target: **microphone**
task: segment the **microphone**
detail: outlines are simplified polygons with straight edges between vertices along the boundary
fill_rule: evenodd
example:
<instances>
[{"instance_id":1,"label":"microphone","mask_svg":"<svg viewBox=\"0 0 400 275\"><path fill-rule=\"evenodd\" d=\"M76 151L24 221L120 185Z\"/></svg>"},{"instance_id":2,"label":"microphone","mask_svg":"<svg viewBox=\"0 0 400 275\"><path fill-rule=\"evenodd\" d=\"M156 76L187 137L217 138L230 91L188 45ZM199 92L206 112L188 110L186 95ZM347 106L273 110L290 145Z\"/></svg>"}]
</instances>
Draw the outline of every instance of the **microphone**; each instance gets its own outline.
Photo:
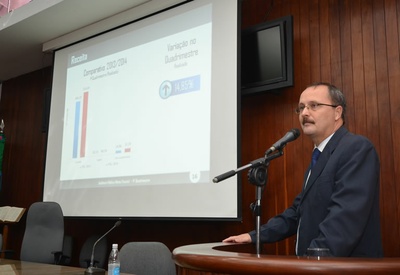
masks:
<instances>
[{"instance_id":1,"label":"microphone","mask_svg":"<svg viewBox=\"0 0 400 275\"><path fill-rule=\"evenodd\" d=\"M275 143L266 151L265 156L277 150L284 148L287 143L292 141L296 139L300 136L300 132L299 129L295 128L293 128L284 135L286 136L283 137Z\"/></svg>"},{"instance_id":2,"label":"microphone","mask_svg":"<svg viewBox=\"0 0 400 275\"><path fill-rule=\"evenodd\" d=\"M250 163L235 170L232 170L224 173L214 178L212 182L217 183L221 181L231 177L235 175L239 172L245 169L254 167L258 167L261 165L265 164L266 160L271 160L280 156L282 155L274 155L270 157L272 158L267 158L269 154L275 151L275 150L279 150L285 147L286 143L287 143L296 139L300 136L300 132L299 129L295 128L293 129L292 129L283 137L278 141L271 146L266 152L264 158L260 158L251 162Z\"/></svg>"},{"instance_id":3,"label":"microphone","mask_svg":"<svg viewBox=\"0 0 400 275\"><path fill-rule=\"evenodd\" d=\"M109 230L94 243L92 250L91 259L89 267L86 269L84 274L86 275L91 274L105 275L105 270L101 268L93 267L94 261L94 255L95 247L100 240L102 239L110 232L121 224L121 222L119 219L110 230Z\"/></svg>"}]
</instances>

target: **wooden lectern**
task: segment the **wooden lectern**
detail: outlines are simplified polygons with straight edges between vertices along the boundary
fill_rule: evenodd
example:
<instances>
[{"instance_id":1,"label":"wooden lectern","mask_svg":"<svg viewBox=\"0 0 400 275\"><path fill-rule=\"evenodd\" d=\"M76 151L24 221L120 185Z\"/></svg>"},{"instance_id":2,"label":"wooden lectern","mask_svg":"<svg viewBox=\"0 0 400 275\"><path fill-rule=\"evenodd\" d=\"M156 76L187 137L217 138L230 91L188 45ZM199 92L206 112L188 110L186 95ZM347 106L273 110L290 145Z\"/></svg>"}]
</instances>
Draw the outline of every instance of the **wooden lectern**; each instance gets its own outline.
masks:
<instances>
[{"instance_id":1,"label":"wooden lectern","mask_svg":"<svg viewBox=\"0 0 400 275\"><path fill-rule=\"evenodd\" d=\"M205 274L210 275L225 274L261 274L265 275L274 274L322 274L326 275L333 274L350 274L354 275L379 274L400 274L400 258L342 258L334 257L317 259L304 257L267 255L252 253L255 251L254 244L250 245L246 244L206 243L204 244L189 245L176 248L173 252L173 258L178 268L178 275L196 275Z\"/></svg>"},{"instance_id":2,"label":"wooden lectern","mask_svg":"<svg viewBox=\"0 0 400 275\"><path fill-rule=\"evenodd\" d=\"M0 254L0 258L5 258L6 251L8 247L7 246L8 239L9 225L12 224L19 222L25 211L25 208L7 206L3 206L1 207L0 208L0 222L3 226L2 239L2 245L0 248L1 252Z\"/></svg>"},{"instance_id":3,"label":"wooden lectern","mask_svg":"<svg viewBox=\"0 0 400 275\"><path fill-rule=\"evenodd\" d=\"M5 258L6 254L7 245L8 237L8 224L2 222L3 227L2 236L2 244L0 248L1 252L0 254L0 258Z\"/></svg>"}]
</instances>

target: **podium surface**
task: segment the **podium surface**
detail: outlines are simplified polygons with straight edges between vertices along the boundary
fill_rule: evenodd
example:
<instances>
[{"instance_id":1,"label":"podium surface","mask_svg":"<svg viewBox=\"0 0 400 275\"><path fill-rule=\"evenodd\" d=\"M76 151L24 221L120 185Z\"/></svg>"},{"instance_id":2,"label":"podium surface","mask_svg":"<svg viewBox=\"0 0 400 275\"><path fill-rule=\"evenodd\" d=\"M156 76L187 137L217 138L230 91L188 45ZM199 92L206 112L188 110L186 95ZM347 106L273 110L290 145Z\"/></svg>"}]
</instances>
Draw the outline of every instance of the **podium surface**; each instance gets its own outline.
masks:
<instances>
[{"instance_id":1,"label":"podium surface","mask_svg":"<svg viewBox=\"0 0 400 275\"><path fill-rule=\"evenodd\" d=\"M173 252L173 258L178 268L178 275L185 275L206 274L308 274L361 274L400 274L400 258L346 258L332 257L319 259L293 256L281 256L261 254L257 255L254 244L209 243L204 243L177 247Z\"/></svg>"}]
</instances>

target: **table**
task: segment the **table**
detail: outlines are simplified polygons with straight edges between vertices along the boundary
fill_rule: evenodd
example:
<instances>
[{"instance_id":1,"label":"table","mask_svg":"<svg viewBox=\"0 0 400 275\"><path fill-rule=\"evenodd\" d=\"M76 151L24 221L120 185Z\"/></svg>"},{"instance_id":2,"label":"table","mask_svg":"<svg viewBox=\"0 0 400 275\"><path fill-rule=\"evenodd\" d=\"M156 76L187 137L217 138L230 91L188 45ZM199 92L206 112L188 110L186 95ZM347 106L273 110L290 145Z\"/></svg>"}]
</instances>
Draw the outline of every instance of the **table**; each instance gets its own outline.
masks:
<instances>
[{"instance_id":1,"label":"table","mask_svg":"<svg viewBox=\"0 0 400 275\"><path fill-rule=\"evenodd\" d=\"M253 253L255 250L254 245L225 243L206 243L202 244L198 244L182 246L174 249L173 254L173 258L178 267L178 275L188 275L209 274L243 274L247 275L254 274L286 274L301 274L308 275L312 274L337 275L349 274L356 275L364 275L369 274L373 275L390 274L396 275L400 274L400 258L342 258L334 257L318 259L314 258L310 259L306 257L269 255Z\"/></svg>"},{"instance_id":2,"label":"table","mask_svg":"<svg viewBox=\"0 0 400 275\"><path fill-rule=\"evenodd\" d=\"M17 275L21 274L28 275L61 275L65 274L74 275L83 275L85 270L84 268L57 265L37 263L6 259L0 259L0 275ZM121 273L121 275L129 275L126 273Z\"/></svg>"}]
</instances>

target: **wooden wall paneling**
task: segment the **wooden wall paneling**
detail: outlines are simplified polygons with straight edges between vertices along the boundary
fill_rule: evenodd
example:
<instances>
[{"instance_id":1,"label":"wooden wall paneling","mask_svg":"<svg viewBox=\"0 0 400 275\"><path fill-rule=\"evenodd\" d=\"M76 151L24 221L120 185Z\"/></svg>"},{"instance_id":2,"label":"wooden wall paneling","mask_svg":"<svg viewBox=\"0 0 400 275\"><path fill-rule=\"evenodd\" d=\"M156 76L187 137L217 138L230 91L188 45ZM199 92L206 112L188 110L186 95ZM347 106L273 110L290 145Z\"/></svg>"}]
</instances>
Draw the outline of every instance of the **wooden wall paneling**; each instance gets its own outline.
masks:
<instances>
[{"instance_id":1,"label":"wooden wall paneling","mask_svg":"<svg viewBox=\"0 0 400 275\"><path fill-rule=\"evenodd\" d=\"M242 107L241 114L242 120L241 139L242 153L241 164L238 166L244 165L256 158L254 153L257 149L258 144L257 139L253 139L257 136L257 132L258 128L256 119L258 115L256 111L259 109L257 105L258 101L253 100L256 98L249 96L251 97L242 97ZM249 206L254 200L254 189L250 187L247 178L247 171L243 171L238 177L241 177L242 191L241 197L242 199L242 206L243 224L242 228L237 228L227 235L234 234L240 234L243 230L248 231L255 227L253 221L250 211Z\"/></svg>"},{"instance_id":2,"label":"wooden wall paneling","mask_svg":"<svg viewBox=\"0 0 400 275\"><path fill-rule=\"evenodd\" d=\"M290 8L287 12L288 14L293 16L293 65L294 83L293 87L284 90L292 97L288 104L291 104L290 108L294 111L297 105L300 92L302 89L300 82L301 78L301 62L300 58L298 58L301 54L301 46L300 19L301 18L300 13L300 5L299 1L289 1ZM297 116L295 116L296 122L297 124Z\"/></svg>"},{"instance_id":3,"label":"wooden wall paneling","mask_svg":"<svg viewBox=\"0 0 400 275\"><path fill-rule=\"evenodd\" d=\"M374 36L376 60L377 100L378 118L372 127L376 126L379 131L375 131L373 138L377 139L379 143L377 148L380 156L381 166L381 176L380 180L381 186L381 207L382 219L381 223L383 230L387 233L382 236L384 243L389 242L398 236L398 224L390 226L390 220L386 219L387 206L395 204L395 200L393 189L393 171L392 138L390 134L391 128L390 105L388 81L387 38L385 24L385 13L383 1L373 1ZM392 254L391 251L386 253Z\"/></svg>"},{"instance_id":4,"label":"wooden wall paneling","mask_svg":"<svg viewBox=\"0 0 400 275\"><path fill-rule=\"evenodd\" d=\"M242 1L242 16L242 28L246 28L260 23L264 21L268 15L268 11L271 9L271 5L275 5L273 0L253 0L251 1Z\"/></svg>"},{"instance_id":5,"label":"wooden wall paneling","mask_svg":"<svg viewBox=\"0 0 400 275\"><path fill-rule=\"evenodd\" d=\"M374 42L376 42L375 38L377 34L374 29L374 23L373 4L371 0L362 7L364 8L363 19L363 24L364 28L363 33L363 37L365 37L364 47L365 51L364 60L365 68L365 102L366 110L365 114L366 118L366 132L359 133L368 136L375 145L378 151L380 150L379 143L378 131L375 130L379 128L379 118L377 102L377 66L376 62L377 58L377 47L380 46Z\"/></svg>"},{"instance_id":6,"label":"wooden wall paneling","mask_svg":"<svg viewBox=\"0 0 400 275\"><path fill-rule=\"evenodd\" d=\"M274 162L274 166L271 165L270 170L271 175L277 174L273 183L276 188L272 192L277 198L277 205L276 210L273 216L280 213L292 204L295 197L301 192L302 186L302 181L304 174L305 168L302 164L302 159L309 164L310 154L303 152L307 151L302 148L302 141L301 138L288 144L284 149L284 154L279 161ZM277 102L277 106L284 110L283 117L283 123L280 127L278 123L277 130L285 131L280 135L284 135L289 129L296 128L302 129L300 128L298 117L294 112L295 106L297 106L299 94L304 89L300 89L298 93L292 94L294 93L293 89L289 89L284 92L282 102ZM281 255L294 255L295 251L295 245L296 235L289 238L276 244L276 254ZM306 147L311 147L311 142L307 137L303 137ZM280 117L275 118L279 121Z\"/></svg>"},{"instance_id":7,"label":"wooden wall paneling","mask_svg":"<svg viewBox=\"0 0 400 275\"><path fill-rule=\"evenodd\" d=\"M287 131L290 128L297 128L301 130L299 119L293 110L298 106L299 97L306 85L306 80L310 74L307 68L303 62L304 57L306 64L310 62L310 49L306 46L310 45L310 41L303 36L309 32L308 24L303 19L303 10L304 1L291 1L289 14L293 14L293 41L294 45L293 49L294 63L294 86L284 90L285 96L285 108L289 123L286 127ZM309 160L309 156L305 152L305 148L311 148L311 142L301 134L298 139L285 148L284 163L284 174L281 180L286 188L284 197L286 208L292 204L295 197L301 192L303 175ZM280 255L294 255L295 251L295 245L296 235L285 241L286 247L285 251Z\"/></svg>"},{"instance_id":8,"label":"wooden wall paneling","mask_svg":"<svg viewBox=\"0 0 400 275\"><path fill-rule=\"evenodd\" d=\"M385 253L388 255L399 255L400 251L400 245L387 245L393 240L398 240L400 237L400 226L398 222L393 223L393 220L399 220L399 207L392 207L399 204L400 191L396 182L399 167L400 147L396 141L400 138L400 134L396 136L396 132L399 133L400 126L399 119L400 96L398 92L400 85L399 39L398 26L396 16L396 5L399 1L384 1L384 21L386 46L387 52L386 51L387 58L381 57L387 60L387 85L382 92L386 95L385 101L380 108L380 112L384 112L388 117L380 117L380 135L381 149L380 153L381 163L381 202L382 232L386 232L383 236L383 241L386 248Z\"/></svg>"},{"instance_id":9,"label":"wooden wall paneling","mask_svg":"<svg viewBox=\"0 0 400 275\"><path fill-rule=\"evenodd\" d=\"M380 58L379 53L379 47L384 46L379 44L381 40L377 39L379 35L375 29L376 21L374 9L374 1L368 1L367 3L363 3L362 10L363 8L363 36L365 39L363 45L365 50L364 54L365 90L365 102L366 110L365 114L366 118L366 132L360 134L366 135L374 144L378 152L381 152L379 137L379 122L378 95L377 86L378 88L378 81L377 74L378 66L377 59ZM382 176L382 172L384 169L381 161L381 183L383 186ZM383 158L381 154L379 158ZM383 219L387 219L384 216Z\"/></svg>"},{"instance_id":10,"label":"wooden wall paneling","mask_svg":"<svg viewBox=\"0 0 400 275\"><path fill-rule=\"evenodd\" d=\"M11 141L13 138L13 134L15 131L17 123L15 118L18 112L17 106L13 103L17 101L18 98L17 93L9 93L4 91L15 90L15 86L17 85L17 80L14 81L8 81L2 84L2 92L0 104L0 111L1 119L3 119L5 124L4 133L6 137L6 141L3 154L3 174L1 196L1 203L8 203L12 202L11 197L9 185L10 179L12 174L8 172L12 166L11 163L11 154L13 150L13 146Z\"/></svg>"},{"instance_id":11,"label":"wooden wall paneling","mask_svg":"<svg viewBox=\"0 0 400 275\"><path fill-rule=\"evenodd\" d=\"M284 184L286 175L284 173L284 163L286 155L286 150L284 150L284 155L271 161L268 170L268 180L265 197L268 198L263 202L263 207L267 209L268 216L263 218L264 222L269 218L274 216L277 214L282 212L287 206L285 202L286 193ZM285 104L285 97L283 94L276 97L274 101L270 100L271 109L273 116L269 119L274 123L270 123L268 140L273 140L264 146L269 148L272 144L283 136L291 128L284 127L287 123L285 117L285 112L288 111L284 108ZM286 250L286 241L275 243L275 245L277 254L283 253L284 254Z\"/></svg>"},{"instance_id":12,"label":"wooden wall paneling","mask_svg":"<svg viewBox=\"0 0 400 275\"><path fill-rule=\"evenodd\" d=\"M346 96L347 106L354 106L353 82L352 59L352 53L351 20L351 0L346 0L344 1L340 1L340 37L341 59L340 61L342 70L342 84L340 88L342 89ZM353 124L354 125L353 119L349 124L349 118L352 118L354 114L354 108L349 108L346 117L346 126Z\"/></svg>"},{"instance_id":13,"label":"wooden wall paneling","mask_svg":"<svg viewBox=\"0 0 400 275\"><path fill-rule=\"evenodd\" d=\"M373 29L374 37L375 59L375 68L376 85L374 93L371 98L371 101L374 101L374 108L372 113L374 114L373 121L371 121L371 129L375 130L368 132L368 136L371 137L380 150L385 150L381 145L386 145L383 147L391 147L392 142L389 134L390 130L390 111L388 107L389 100L388 87L388 73L387 66L388 62L387 57L387 42L385 28L385 18L383 0L375 0L373 3ZM383 158L384 162L387 158ZM377 128L381 131L376 131Z\"/></svg>"},{"instance_id":14,"label":"wooden wall paneling","mask_svg":"<svg viewBox=\"0 0 400 275\"><path fill-rule=\"evenodd\" d=\"M14 102L18 102L18 93L16 92L10 93L5 91L11 90L14 91L18 88L18 83L16 79L13 81L8 81L3 84L2 93L2 97L0 103L1 117L4 121L5 124L4 133L6 137L6 141L4 149L3 160L3 177L1 197L1 201L5 203L13 202L12 194L9 182L11 182L13 174L9 172L13 166L11 157L14 150L13 141L14 137L17 127L17 120L16 118L19 112L18 107Z\"/></svg>"},{"instance_id":15,"label":"wooden wall paneling","mask_svg":"<svg viewBox=\"0 0 400 275\"><path fill-rule=\"evenodd\" d=\"M310 61L310 66L309 68L310 72L311 82L319 81L321 78L321 55L330 56L326 53L321 52L320 30L320 26L319 1L317 0L310 0L309 11L309 45L311 54ZM305 84L307 85L311 83Z\"/></svg>"},{"instance_id":16,"label":"wooden wall paneling","mask_svg":"<svg viewBox=\"0 0 400 275\"><path fill-rule=\"evenodd\" d=\"M354 36L353 38L354 27L352 21L354 16L358 16L358 24L355 24L360 34L360 18L359 13L355 13L353 7L354 2L358 1L344 0L340 10L341 14L342 20L340 20L341 40L342 58L342 69L343 75L342 77L343 81L342 90L346 97L347 105L353 107L347 109L346 121L345 123L347 127L355 124L354 121L355 103L354 84L357 78L362 74L354 72L355 63L354 61L354 57L357 53L354 52L353 44L361 45L361 38L359 35L355 42L353 42ZM358 55L362 55L362 51L358 50ZM362 58L357 59L362 61ZM358 63L357 66L361 66ZM362 70L358 70L359 73Z\"/></svg>"},{"instance_id":17,"label":"wooden wall paneling","mask_svg":"<svg viewBox=\"0 0 400 275\"><path fill-rule=\"evenodd\" d=\"M299 95L304 87L299 85L301 78L301 72L303 67L302 62L305 60L296 58L301 55L302 49L300 48L302 35L300 31L302 28L309 34L309 28L308 23L304 25L300 26L301 14L300 9L308 6L296 1L286 1L282 7L280 14L273 13L273 18L275 18L291 14L293 15L294 25L294 52L295 80L294 87L282 90L282 98L275 100L273 104L278 108L275 113L275 120L280 121L283 119L283 124L277 124L276 131L283 135L285 132L294 127L299 127L298 117L294 114L293 110L297 104ZM301 183L297 180L303 177L303 170L294 156L299 156L299 154L293 155L294 148L301 148L302 136L296 141L298 145L292 144L285 148L283 157L278 160L274 160L269 169L269 183L272 187L268 186L267 193L271 196L275 196L274 211L269 214L268 218L280 213L292 203L294 198L301 189ZM286 240L274 244L275 254L294 255L295 236ZM310 49L305 47L306 52L309 53ZM310 45L309 41L307 36L307 45ZM297 167L294 169L287 168L295 166ZM300 174L297 178L294 173ZM267 207L271 206L267 201ZM272 139L275 141L277 136ZM309 58L306 62L310 62ZM288 170L292 172L288 174Z\"/></svg>"},{"instance_id":18,"label":"wooden wall paneling","mask_svg":"<svg viewBox=\"0 0 400 275\"><path fill-rule=\"evenodd\" d=\"M275 0L271 2L272 4L271 10L270 11L267 18L266 16L263 20L267 21L282 17L289 15L290 15L289 10L290 12L290 6L293 1L289 0Z\"/></svg>"},{"instance_id":19,"label":"wooden wall paneling","mask_svg":"<svg viewBox=\"0 0 400 275\"><path fill-rule=\"evenodd\" d=\"M390 237L385 238L385 243L393 243L389 240L400 240L400 226L399 222L393 222L400 220L400 188L398 182L400 175L400 145L398 141L400 138L400 95L399 91L400 83L400 19L399 15L400 11L400 1L393 1L389 0L385 2L385 14L387 39L388 61L388 70L389 84L388 89L390 100L388 104L391 114L391 127L392 147L388 148L393 156L392 171L385 185L387 187L381 195L381 204L383 201L383 217L391 217L384 220L383 229L385 233L390 227L393 230ZM396 245L387 245L386 251L388 255L400 255L400 244L395 242ZM390 196L391 200L387 202L385 198Z\"/></svg>"},{"instance_id":20,"label":"wooden wall paneling","mask_svg":"<svg viewBox=\"0 0 400 275\"><path fill-rule=\"evenodd\" d=\"M293 200L301 190L303 184L297 179L301 179L303 175L303 169L297 165L298 163L298 155L294 154L294 153L301 143L297 140L292 143L288 144L284 150L284 154L282 158L282 173L279 178L280 185L278 185L279 189L277 191L282 193L281 202L279 213L283 211L293 203ZM298 117L294 112L295 107L297 106L299 94L294 91L296 91L295 86L282 90L283 102L281 108L284 112L284 124L281 126L284 133L293 128L300 128ZM299 16L299 3L294 4L294 1L286 1L282 9L282 16L288 15L292 15L294 20ZM277 254L284 255L293 255L295 251L295 236L287 239L283 242L284 246L279 250ZM294 32L296 31L293 25Z\"/></svg>"},{"instance_id":21,"label":"wooden wall paneling","mask_svg":"<svg viewBox=\"0 0 400 275\"><path fill-rule=\"evenodd\" d=\"M242 161L241 165L247 164L253 160L260 158L264 152L259 149L267 142L265 139L265 134L269 128L265 125L269 123L270 119L266 118L264 110L265 110L267 101L267 95L262 95L261 97L249 96L242 97L242 127L241 131L242 143ZM242 202L243 224L242 228L238 228L237 234L254 229L255 224L253 215L249 207L255 200L255 186L249 183L247 175L248 171L246 170L241 172L242 186Z\"/></svg>"},{"instance_id":22,"label":"wooden wall paneling","mask_svg":"<svg viewBox=\"0 0 400 275\"><path fill-rule=\"evenodd\" d=\"M292 205L294 199L301 191L302 187L303 169L299 164L299 155L294 153L301 143L297 140L295 140L287 145L283 150L284 154L281 158L281 162L276 164L281 168L281 172L276 180L278 189L276 190L277 194L282 194L279 198L280 203L277 214L282 212L287 208ZM289 130L293 128L300 128L299 123L298 116L294 113L294 109L293 105L296 106L298 101L298 96L294 99L292 95L293 91L288 89L283 95L283 102L281 107L284 111L283 118L284 122L281 128L284 132L282 136ZM295 251L295 236L294 236L284 241L285 246L281 248L277 253L281 255L293 255ZM292 99L296 103L294 105Z\"/></svg>"},{"instance_id":23,"label":"wooden wall paneling","mask_svg":"<svg viewBox=\"0 0 400 275\"><path fill-rule=\"evenodd\" d=\"M313 80L310 69L313 64L312 61L314 54L310 49L310 45L312 42L312 33L310 33L309 20L308 21L309 13L309 1L301 1L300 8L300 46L301 52L299 56L295 57L301 60L301 64L300 75L296 83L300 89L298 97L301 93ZM307 137L302 136L303 156L308 156L312 149L312 145ZM310 157L302 157L302 165L304 169L309 165Z\"/></svg>"},{"instance_id":24,"label":"wooden wall paneling","mask_svg":"<svg viewBox=\"0 0 400 275\"><path fill-rule=\"evenodd\" d=\"M387 149L392 145L391 137L388 133L386 125L390 127L390 110L388 107L389 102L388 83L386 40L385 23L385 15L382 1L373 1L373 26L376 72L376 92L378 117L377 122L379 126L379 131L375 131L378 136L373 138L380 143L375 143L381 160L381 176L380 180L381 184L381 208L382 218L381 225L387 233L382 236L384 244L394 238L396 235L390 226L390 221L385 218L386 205L392 205L393 201L393 197L386 191L392 189L392 185L388 179L387 169L392 170L391 161L387 161L387 156L391 154ZM386 193L385 200L382 195Z\"/></svg>"},{"instance_id":25,"label":"wooden wall paneling","mask_svg":"<svg viewBox=\"0 0 400 275\"><path fill-rule=\"evenodd\" d=\"M3 87L4 91L2 94L0 105L1 114L5 122L6 143L4 152L3 181L1 195L1 201L2 205L10 205L28 208L33 202L42 200L42 185L43 179L46 136L41 132L42 126L43 96L44 88L50 86L51 76L50 70L44 70L28 74L5 82ZM20 222L10 227L9 234L9 242L8 247L15 251L14 257L19 257L20 247L25 226L26 215L24 215Z\"/></svg>"},{"instance_id":26,"label":"wooden wall paneling","mask_svg":"<svg viewBox=\"0 0 400 275\"><path fill-rule=\"evenodd\" d=\"M330 69L331 76L329 82L331 82L339 87L342 87L342 77L341 58L341 54L340 31L341 33L340 26L341 16L339 8L340 8L339 2L335 0L335 1L331 0L329 6L329 15L330 21L329 19L330 27L329 25L330 41L330 53L329 53L331 60L331 71Z\"/></svg>"},{"instance_id":27,"label":"wooden wall paneling","mask_svg":"<svg viewBox=\"0 0 400 275\"><path fill-rule=\"evenodd\" d=\"M362 6L363 15L362 13L363 36L364 60L365 86L364 97L366 109L364 114L366 119L366 127L365 131L359 132L359 134L368 135L372 129L377 129L378 126L377 121L378 118L377 113L377 107L376 100L377 102L376 87L376 66L375 59L376 61L375 51L374 28L372 6L372 1L368 0L362 2ZM372 137L372 141L377 147L378 143L378 140ZM375 127L371 128L373 123Z\"/></svg>"},{"instance_id":28,"label":"wooden wall paneling","mask_svg":"<svg viewBox=\"0 0 400 275\"><path fill-rule=\"evenodd\" d=\"M239 166L245 165L246 164L253 160L254 153L253 152L257 150L257 143L254 139L257 135L257 131L258 127L254 127L258 122L251 118L257 118L257 106L254 106L259 102L253 101L254 96L242 97L241 121L241 147L242 145L241 154L241 162ZM242 221L241 225L237 225L230 230L226 235L227 236L249 231L254 229L254 220L250 211L249 205L254 201L254 189L250 187L247 178L247 171L244 171L237 175L241 178L241 187L242 191L241 196L242 201L240 206L242 210Z\"/></svg>"},{"instance_id":29,"label":"wooden wall paneling","mask_svg":"<svg viewBox=\"0 0 400 275\"><path fill-rule=\"evenodd\" d=\"M285 90L287 98L286 102L288 103L287 111L292 119L292 128L298 128L301 132L301 129L298 115L294 111L298 104L299 97L304 88L300 83L301 77L297 72L301 71L301 63L299 58L296 58L301 55L300 46L300 5L301 5L300 1L290 1L290 12L293 16L294 47L293 51L294 57L294 86ZM307 167L302 165L303 153L302 143L303 135L299 135L301 136L296 140L292 146L285 148L288 160L290 160L287 167L287 171L288 179L285 178L289 187L287 194L288 206L292 203L294 197L300 192L302 187L298 180L303 177L303 173ZM304 142L310 143L308 139Z\"/></svg>"},{"instance_id":30,"label":"wooden wall paneling","mask_svg":"<svg viewBox=\"0 0 400 275\"><path fill-rule=\"evenodd\" d=\"M11 80L9 89L13 92L5 94L2 100L2 106L13 106L4 115L6 125L5 130L7 137L7 141L4 152L5 158L9 160L6 165L7 171L4 175L4 201L9 203L12 202L23 207L27 207L33 202L42 197L42 192L41 185L43 177L44 162L44 151L45 139L41 132L42 120L42 107L44 85L43 72L36 72L38 73L29 74L22 77L23 81L19 79ZM51 77L47 76L47 85ZM6 81L5 88L9 84Z\"/></svg>"},{"instance_id":31,"label":"wooden wall paneling","mask_svg":"<svg viewBox=\"0 0 400 275\"><path fill-rule=\"evenodd\" d=\"M307 77L303 78L304 74L309 76L308 68L304 66L303 59L309 60L310 56L310 52L308 46L310 41L304 37L309 32L308 27L303 18L303 9L304 1L292 1L291 3L293 18L293 24L294 46L293 50L294 56L294 86L286 91L290 96L288 98L290 106L290 110L288 110L293 117L293 127L301 129L298 115L295 114L294 111L298 104L300 94L301 94L307 84ZM285 150L293 150L291 154L290 154L295 161L294 162L295 169L292 170L291 176L291 180L298 179L299 173L301 179L303 176L303 169L305 170L308 164L307 160L304 160L304 144L310 144L309 140L300 135L300 137L295 141L295 145ZM292 198L300 192L301 188L296 181L295 187L290 190Z\"/></svg>"},{"instance_id":32,"label":"wooden wall paneling","mask_svg":"<svg viewBox=\"0 0 400 275\"><path fill-rule=\"evenodd\" d=\"M321 61L320 66L320 70L321 70L319 79L315 79L315 81L319 81L330 82L331 72L331 53L330 55L331 45L330 32L326 31L329 27L330 22L332 19L330 14L329 1L319 1L319 23L320 27L319 31L320 45L320 57Z\"/></svg>"},{"instance_id":33,"label":"wooden wall paneling","mask_svg":"<svg viewBox=\"0 0 400 275\"><path fill-rule=\"evenodd\" d=\"M352 102L353 102L352 108L349 108L347 118L348 119L347 126L355 132L365 132L365 102L362 98L364 95L364 89L365 85L364 80L364 62L363 57L364 53L363 44L362 25L361 0L351 1L351 22L350 20L351 28L351 36L352 58L352 72L353 76L352 91Z\"/></svg>"},{"instance_id":34,"label":"wooden wall paneling","mask_svg":"<svg viewBox=\"0 0 400 275\"><path fill-rule=\"evenodd\" d=\"M311 74L310 70L311 64L311 60L314 53L311 53L310 49L312 41L311 36L309 22L309 1L307 0L301 2L300 9L300 44L299 46L301 51L299 56L295 57L298 58L301 62L300 76L297 83L299 84L302 89L311 83Z\"/></svg>"},{"instance_id":35,"label":"wooden wall paneling","mask_svg":"<svg viewBox=\"0 0 400 275\"><path fill-rule=\"evenodd\" d=\"M301 184L293 174L297 170L302 168L295 168L297 161L293 154L294 148L300 145L293 143L287 145L283 151L284 155L278 159L274 160L269 169L273 182L269 183L274 187L272 193L276 198L275 211L272 216L280 213L292 204L295 197L301 190ZM299 128L299 123L298 118L293 111L298 102L298 93L295 93L295 86L281 90L280 99L273 103L276 109L275 116L277 123L275 132L280 134L275 136L275 140L283 135L292 128ZM298 34L295 27L299 13L299 3L292 1L282 1L280 6L279 13L276 17L292 15L293 19L293 40L296 46ZM275 253L279 255L293 255L295 250L295 236L279 242L275 246ZM295 52L296 47L292 50ZM300 177L302 179L302 172Z\"/></svg>"}]
</instances>

